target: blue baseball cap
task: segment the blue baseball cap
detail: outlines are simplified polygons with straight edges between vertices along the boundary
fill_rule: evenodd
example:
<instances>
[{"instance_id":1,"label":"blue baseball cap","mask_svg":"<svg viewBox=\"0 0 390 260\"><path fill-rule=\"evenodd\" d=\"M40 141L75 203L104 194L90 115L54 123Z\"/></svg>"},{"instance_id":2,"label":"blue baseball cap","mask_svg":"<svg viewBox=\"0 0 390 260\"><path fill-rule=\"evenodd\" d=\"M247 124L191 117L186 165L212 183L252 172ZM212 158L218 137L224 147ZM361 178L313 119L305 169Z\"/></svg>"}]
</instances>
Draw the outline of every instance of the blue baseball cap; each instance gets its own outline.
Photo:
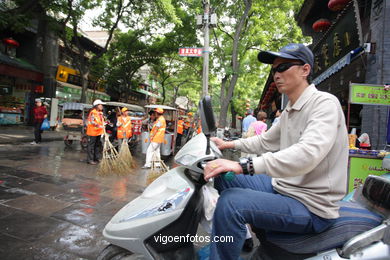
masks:
<instances>
[{"instance_id":1,"label":"blue baseball cap","mask_svg":"<svg viewBox=\"0 0 390 260\"><path fill-rule=\"evenodd\" d=\"M286 47L281 48L279 52L269 51L261 51L258 55L258 60L261 62L268 64L273 64L274 60L279 57L282 58L299 60L310 65L312 69L313 68L314 60L314 56L312 52L308 47L303 44L299 43L291 43L285 46Z\"/></svg>"}]
</instances>

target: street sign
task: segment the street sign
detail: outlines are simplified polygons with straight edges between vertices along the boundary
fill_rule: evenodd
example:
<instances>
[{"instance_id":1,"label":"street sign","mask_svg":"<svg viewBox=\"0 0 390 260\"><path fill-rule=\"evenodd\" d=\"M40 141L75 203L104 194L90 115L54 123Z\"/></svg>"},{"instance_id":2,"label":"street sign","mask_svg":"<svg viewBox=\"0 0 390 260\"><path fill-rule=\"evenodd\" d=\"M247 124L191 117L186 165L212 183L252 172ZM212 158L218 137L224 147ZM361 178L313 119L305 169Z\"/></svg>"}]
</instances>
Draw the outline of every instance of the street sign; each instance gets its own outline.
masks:
<instances>
[{"instance_id":1,"label":"street sign","mask_svg":"<svg viewBox=\"0 0 390 260\"><path fill-rule=\"evenodd\" d=\"M378 85L360 84L350 83L350 92L349 99L351 104L355 104L376 105L390 105L390 91L383 85Z\"/></svg>"},{"instance_id":2,"label":"street sign","mask_svg":"<svg viewBox=\"0 0 390 260\"><path fill-rule=\"evenodd\" d=\"M179 56L192 57L202 57L203 48L193 47L186 47L184 48L179 48Z\"/></svg>"}]
</instances>

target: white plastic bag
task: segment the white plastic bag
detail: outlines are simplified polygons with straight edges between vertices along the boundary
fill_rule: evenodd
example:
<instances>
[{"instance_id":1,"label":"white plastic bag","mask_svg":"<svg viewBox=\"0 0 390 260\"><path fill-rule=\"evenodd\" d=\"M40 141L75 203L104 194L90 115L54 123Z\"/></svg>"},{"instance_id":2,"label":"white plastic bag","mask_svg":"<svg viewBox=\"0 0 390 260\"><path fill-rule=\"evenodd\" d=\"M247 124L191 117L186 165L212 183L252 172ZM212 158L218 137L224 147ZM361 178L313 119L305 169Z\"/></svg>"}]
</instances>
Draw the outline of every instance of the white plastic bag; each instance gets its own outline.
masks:
<instances>
[{"instance_id":1,"label":"white plastic bag","mask_svg":"<svg viewBox=\"0 0 390 260\"><path fill-rule=\"evenodd\" d=\"M219 196L218 192L213 186L213 182L208 183L202 187L202 192L204 200L203 199L204 216L202 217L201 224L205 230L206 232L211 233L212 225L212 221L214 213Z\"/></svg>"}]
</instances>

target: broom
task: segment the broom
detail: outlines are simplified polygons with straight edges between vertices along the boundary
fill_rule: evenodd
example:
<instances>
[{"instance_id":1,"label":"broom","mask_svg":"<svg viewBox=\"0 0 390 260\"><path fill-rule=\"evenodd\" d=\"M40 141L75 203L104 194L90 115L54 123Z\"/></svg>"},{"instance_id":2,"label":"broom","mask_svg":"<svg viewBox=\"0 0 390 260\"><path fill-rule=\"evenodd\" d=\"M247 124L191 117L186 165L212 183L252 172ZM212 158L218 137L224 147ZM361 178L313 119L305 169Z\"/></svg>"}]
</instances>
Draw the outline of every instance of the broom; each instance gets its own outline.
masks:
<instances>
[{"instance_id":1,"label":"broom","mask_svg":"<svg viewBox=\"0 0 390 260\"><path fill-rule=\"evenodd\" d=\"M128 139L126 138L124 138L121 145L118 156L117 161L118 161L117 166L118 164L118 172L122 174L125 174L133 172L132 171L136 166L135 162L128 146Z\"/></svg>"},{"instance_id":2,"label":"broom","mask_svg":"<svg viewBox=\"0 0 390 260\"><path fill-rule=\"evenodd\" d=\"M105 131L105 128L104 130L104 139L103 152L103 156L102 160L99 165L98 174L101 175L106 175L111 173L116 172L116 171L118 167L117 163L118 153L117 151L110 141L108 135Z\"/></svg>"},{"instance_id":3,"label":"broom","mask_svg":"<svg viewBox=\"0 0 390 260\"><path fill-rule=\"evenodd\" d=\"M157 154L157 152L154 152L152 158L151 170L149 171L146 182L146 185L148 185L154 181L156 179L169 170L169 169L166 165L163 160L161 160Z\"/></svg>"}]
</instances>

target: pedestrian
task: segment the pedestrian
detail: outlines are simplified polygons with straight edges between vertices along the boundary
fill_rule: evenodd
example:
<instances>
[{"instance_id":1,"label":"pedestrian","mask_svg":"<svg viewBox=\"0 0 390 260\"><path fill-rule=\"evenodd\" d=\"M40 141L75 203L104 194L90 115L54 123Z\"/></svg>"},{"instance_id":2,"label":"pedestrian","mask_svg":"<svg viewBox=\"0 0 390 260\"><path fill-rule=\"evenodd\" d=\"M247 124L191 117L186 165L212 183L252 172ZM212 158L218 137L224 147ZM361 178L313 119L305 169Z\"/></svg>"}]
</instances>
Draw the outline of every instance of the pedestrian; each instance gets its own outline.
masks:
<instances>
[{"instance_id":1,"label":"pedestrian","mask_svg":"<svg viewBox=\"0 0 390 260\"><path fill-rule=\"evenodd\" d=\"M42 141L42 137L41 135L43 131L41 129L42 124L45 118L46 119L48 115L48 113L46 107L42 105L42 101L40 98L36 98L38 99L35 99L35 105L33 109L33 115L34 119L33 123L34 127L34 141L30 143L33 145L40 143Z\"/></svg>"},{"instance_id":2,"label":"pedestrian","mask_svg":"<svg viewBox=\"0 0 390 260\"><path fill-rule=\"evenodd\" d=\"M101 137L105 131L104 127L105 127L103 112L103 106L105 103L98 99L93 102L93 107L88 115L87 124L87 129L86 133L88 137L87 156L87 163L94 165L101 161L102 157L102 153L103 145L102 147Z\"/></svg>"},{"instance_id":3,"label":"pedestrian","mask_svg":"<svg viewBox=\"0 0 390 260\"><path fill-rule=\"evenodd\" d=\"M124 106L121 110L121 115L118 117L116 125L117 127L117 131L118 147L121 147L123 140L125 139L129 140L132 136L132 129L131 118L128 109L125 107Z\"/></svg>"},{"instance_id":4,"label":"pedestrian","mask_svg":"<svg viewBox=\"0 0 390 260\"><path fill-rule=\"evenodd\" d=\"M154 153L157 157L157 160L160 160L160 149L161 145L164 141L166 126L166 121L163 115L164 111L162 108L155 108L154 111L155 117L156 119L153 125L153 127L150 133L150 143L147 150L146 155L146 160L145 164L142 168L144 169L149 168L151 168L151 165L153 158Z\"/></svg>"},{"instance_id":5,"label":"pedestrian","mask_svg":"<svg viewBox=\"0 0 390 260\"><path fill-rule=\"evenodd\" d=\"M252 123L256 121L256 119L253 115L253 111L252 109L248 109L246 113L246 116L243 120L243 129L242 137L245 138L247 137L247 132L250 125Z\"/></svg>"},{"instance_id":6,"label":"pedestrian","mask_svg":"<svg viewBox=\"0 0 390 260\"><path fill-rule=\"evenodd\" d=\"M275 113L275 117L272 123L272 126L276 124L278 121L279 123L281 112L282 114L282 110L281 109L277 109Z\"/></svg>"},{"instance_id":7,"label":"pedestrian","mask_svg":"<svg viewBox=\"0 0 390 260\"><path fill-rule=\"evenodd\" d=\"M214 214L212 235L220 237L229 235L234 237L234 243L212 243L210 259L237 260L244 242L246 231L245 224L247 223L262 231L279 231L293 233L319 233L327 229L339 216L339 208L336 203L344 197L347 183L348 147L348 135L343 112L339 100L330 93L318 91L314 84L309 84L314 61L313 54L304 44L289 44L277 52L261 51L257 57L262 63L272 64L271 72L279 92L287 95L289 101L278 123L261 135L229 142L216 138L212 139L220 149L232 148L262 155L255 158L241 158L239 163L221 158L207 163L204 173L206 182L214 176L216 189L221 193ZM217 177L221 172L236 172L235 179L229 182Z\"/></svg>"},{"instance_id":8,"label":"pedestrian","mask_svg":"<svg viewBox=\"0 0 390 260\"><path fill-rule=\"evenodd\" d=\"M150 116L142 121L143 130L149 132L152 130L153 125L155 121L156 120L154 111L152 110L148 112L149 115Z\"/></svg>"},{"instance_id":9,"label":"pedestrian","mask_svg":"<svg viewBox=\"0 0 390 260\"><path fill-rule=\"evenodd\" d=\"M181 141L184 131L184 121L182 117L180 117L178 118L177 127L177 132L176 143L176 147L181 147Z\"/></svg>"},{"instance_id":10,"label":"pedestrian","mask_svg":"<svg viewBox=\"0 0 390 260\"><path fill-rule=\"evenodd\" d=\"M188 112L187 115L187 117L184 123L184 135L187 136L190 134L191 126L193 118L193 114L192 112Z\"/></svg>"},{"instance_id":11,"label":"pedestrian","mask_svg":"<svg viewBox=\"0 0 390 260\"><path fill-rule=\"evenodd\" d=\"M263 111L262 111L258 112L256 119L258 120L250 124L247 135L249 137L256 135L260 135L266 131L267 131L267 126L266 122L267 118L267 113Z\"/></svg>"},{"instance_id":12,"label":"pedestrian","mask_svg":"<svg viewBox=\"0 0 390 260\"><path fill-rule=\"evenodd\" d=\"M199 134L202 132L201 119L198 119L197 126L197 131L196 129L198 135Z\"/></svg>"},{"instance_id":13,"label":"pedestrian","mask_svg":"<svg viewBox=\"0 0 390 260\"><path fill-rule=\"evenodd\" d=\"M250 137L257 135L260 135L266 131L267 131L267 124L265 123L267 119L267 113L263 111L261 111L259 112L258 113L256 119L258 120L252 123L251 123L248 129L247 136L247 138ZM247 153L249 154L244 154L244 156L249 157L257 157L257 154L253 154Z\"/></svg>"}]
</instances>

